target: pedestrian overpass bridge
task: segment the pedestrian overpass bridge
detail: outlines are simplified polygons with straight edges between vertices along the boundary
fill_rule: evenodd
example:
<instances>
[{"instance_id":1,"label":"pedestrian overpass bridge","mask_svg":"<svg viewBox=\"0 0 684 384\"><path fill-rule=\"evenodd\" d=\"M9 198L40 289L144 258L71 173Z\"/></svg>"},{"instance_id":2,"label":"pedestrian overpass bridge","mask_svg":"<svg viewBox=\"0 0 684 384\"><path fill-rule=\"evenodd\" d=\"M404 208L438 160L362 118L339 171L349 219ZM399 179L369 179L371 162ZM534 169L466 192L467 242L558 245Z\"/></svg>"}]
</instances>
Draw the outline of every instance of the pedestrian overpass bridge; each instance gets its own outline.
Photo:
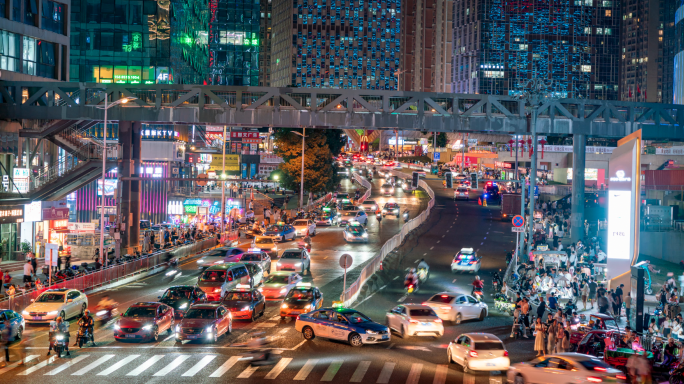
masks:
<instances>
[{"instance_id":1,"label":"pedestrian overpass bridge","mask_svg":"<svg viewBox=\"0 0 684 384\"><path fill-rule=\"evenodd\" d=\"M39 138L51 136L76 124L82 125L104 120L104 110L94 107L103 104L105 92L111 103L123 97L136 97L131 102L111 108L108 113L108 120L163 124L185 124L266 127L358 128L442 132L479 132L509 134L526 134L530 132L525 101L509 96L342 89L247 87L149 84L110 84L67 82L0 82L0 120L42 120L37 129L22 129L19 136ZM640 129L646 140L684 140L684 105L577 99L559 99L548 101L537 108L537 133L541 135L581 135L611 138L620 138Z\"/></svg>"}]
</instances>

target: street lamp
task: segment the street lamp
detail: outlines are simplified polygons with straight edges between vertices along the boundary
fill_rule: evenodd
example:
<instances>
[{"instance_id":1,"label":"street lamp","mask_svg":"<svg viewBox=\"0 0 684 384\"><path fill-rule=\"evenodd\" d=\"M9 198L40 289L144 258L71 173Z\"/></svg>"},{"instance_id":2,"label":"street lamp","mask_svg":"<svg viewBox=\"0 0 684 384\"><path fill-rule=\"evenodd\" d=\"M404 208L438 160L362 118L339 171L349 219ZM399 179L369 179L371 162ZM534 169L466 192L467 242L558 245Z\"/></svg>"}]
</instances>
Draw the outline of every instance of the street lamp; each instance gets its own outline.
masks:
<instances>
[{"instance_id":1,"label":"street lamp","mask_svg":"<svg viewBox=\"0 0 684 384\"><path fill-rule=\"evenodd\" d=\"M104 254L104 220L105 214L104 210L105 188L106 161L107 155L107 113L108 109L117 105L126 103L131 100L138 99L131 96L122 98L110 104L108 102L108 95L106 91L99 91L105 93L104 102L104 106L95 106L96 108L104 110L104 122L102 152L102 187L100 221L100 244L99 249L100 255L103 259L103 263L106 268L108 259Z\"/></svg>"},{"instance_id":2,"label":"street lamp","mask_svg":"<svg viewBox=\"0 0 684 384\"><path fill-rule=\"evenodd\" d=\"M300 188L300 192L299 209L301 210L303 207L303 199L304 181L305 147L305 138L307 137L305 134L305 127L303 127L303 132L301 133L295 132L291 132L302 137L302 156L301 167Z\"/></svg>"}]
</instances>

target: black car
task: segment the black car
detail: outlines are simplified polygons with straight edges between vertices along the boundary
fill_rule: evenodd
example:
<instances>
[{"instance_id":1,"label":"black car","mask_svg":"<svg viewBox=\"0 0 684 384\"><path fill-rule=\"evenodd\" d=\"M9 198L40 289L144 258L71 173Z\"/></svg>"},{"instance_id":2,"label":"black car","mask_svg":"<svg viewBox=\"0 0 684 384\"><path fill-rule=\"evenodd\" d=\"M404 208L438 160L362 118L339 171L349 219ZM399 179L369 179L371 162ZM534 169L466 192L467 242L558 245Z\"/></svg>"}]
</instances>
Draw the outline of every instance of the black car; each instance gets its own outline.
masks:
<instances>
[{"instance_id":1,"label":"black car","mask_svg":"<svg viewBox=\"0 0 684 384\"><path fill-rule=\"evenodd\" d=\"M222 301L223 305L230 310L233 319L248 319L252 321L256 321L256 318L263 315L265 311L265 299L263 295L258 289L248 288L247 286L243 287L239 285L238 288L227 292Z\"/></svg>"},{"instance_id":2,"label":"black car","mask_svg":"<svg viewBox=\"0 0 684 384\"><path fill-rule=\"evenodd\" d=\"M182 285L180 286L174 286L167 289L162 296L159 296L159 302L166 304L174 309L174 319L182 319L186 311L194 304L207 302L206 294L197 286L189 285Z\"/></svg>"}]
</instances>

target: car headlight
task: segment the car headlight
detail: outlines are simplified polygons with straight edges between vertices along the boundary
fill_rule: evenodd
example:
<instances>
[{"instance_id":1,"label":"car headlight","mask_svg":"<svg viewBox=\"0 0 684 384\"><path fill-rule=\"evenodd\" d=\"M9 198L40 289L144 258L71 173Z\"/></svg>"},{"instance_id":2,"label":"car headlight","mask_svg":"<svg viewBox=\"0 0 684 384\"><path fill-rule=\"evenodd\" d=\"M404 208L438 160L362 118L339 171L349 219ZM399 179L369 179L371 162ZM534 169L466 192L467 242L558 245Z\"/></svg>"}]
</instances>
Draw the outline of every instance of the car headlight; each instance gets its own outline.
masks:
<instances>
[{"instance_id":1,"label":"car headlight","mask_svg":"<svg viewBox=\"0 0 684 384\"><path fill-rule=\"evenodd\" d=\"M46 314L49 316L57 316L59 312L60 311L51 311Z\"/></svg>"},{"instance_id":2,"label":"car headlight","mask_svg":"<svg viewBox=\"0 0 684 384\"><path fill-rule=\"evenodd\" d=\"M120 325L118 324L114 324L113 329L116 330L120 330Z\"/></svg>"},{"instance_id":3,"label":"car headlight","mask_svg":"<svg viewBox=\"0 0 684 384\"><path fill-rule=\"evenodd\" d=\"M201 264L205 262L203 261L205 260L201 259L196 262L199 264Z\"/></svg>"},{"instance_id":4,"label":"car headlight","mask_svg":"<svg viewBox=\"0 0 684 384\"><path fill-rule=\"evenodd\" d=\"M205 332L210 333L214 332L213 331L213 326L208 326L205 330Z\"/></svg>"},{"instance_id":5,"label":"car headlight","mask_svg":"<svg viewBox=\"0 0 684 384\"><path fill-rule=\"evenodd\" d=\"M181 310L186 309L188 307L188 303L184 303L177 309Z\"/></svg>"},{"instance_id":6,"label":"car headlight","mask_svg":"<svg viewBox=\"0 0 684 384\"><path fill-rule=\"evenodd\" d=\"M372 207L372 210L376 210L377 208L374 204Z\"/></svg>"},{"instance_id":7,"label":"car headlight","mask_svg":"<svg viewBox=\"0 0 684 384\"><path fill-rule=\"evenodd\" d=\"M175 330L178 334L180 332L181 328L180 329L180 324L177 324L175 328Z\"/></svg>"},{"instance_id":8,"label":"car headlight","mask_svg":"<svg viewBox=\"0 0 684 384\"><path fill-rule=\"evenodd\" d=\"M62 335L57 335L56 338L56 340L61 341L65 340L64 339L64 336Z\"/></svg>"},{"instance_id":9,"label":"car headlight","mask_svg":"<svg viewBox=\"0 0 684 384\"><path fill-rule=\"evenodd\" d=\"M311 305L309 304L305 306L304 309L307 310L311 308Z\"/></svg>"},{"instance_id":10,"label":"car headlight","mask_svg":"<svg viewBox=\"0 0 684 384\"><path fill-rule=\"evenodd\" d=\"M301 266L302 263L296 263L295 266L297 267Z\"/></svg>"},{"instance_id":11,"label":"car headlight","mask_svg":"<svg viewBox=\"0 0 684 384\"><path fill-rule=\"evenodd\" d=\"M21 312L23 313L22 314L26 316L30 315L29 314L29 312L25 310Z\"/></svg>"},{"instance_id":12,"label":"car headlight","mask_svg":"<svg viewBox=\"0 0 684 384\"><path fill-rule=\"evenodd\" d=\"M289 306L285 303L283 303L281 307L283 309L287 309L288 307Z\"/></svg>"},{"instance_id":13,"label":"car headlight","mask_svg":"<svg viewBox=\"0 0 684 384\"><path fill-rule=\"evenodd\" d=\"M377 332L370 330L366 330L366 333L369 334L373 335L377 334Z\"/></svg>"},{"instance_id":14,"label":"car headlight","mask_svg":"<svg viewBox=\"0 0 684 384\"><path fill-rule=\"evenodd\" d=\"M367 238L368 236L368 234L366 233L364 233L363 232L362 237Z\"/></svg>"},{"instance_id":15,"label":"car headlight","mask_svg":"<svg viewBox=\"0 0 684 384\"><path fill-rule=\"evenodd\" d=\"M281 289L280 293L283 294L281 293L286 293L287 292L287 288L282 288L284 289Z\"/></svg>"},{"instance_id":16,"label":"car headlight","mask_svg":"<svg viewBox=\"0 0 684 384\"><path fill-rule=\"evenodd\" d=\"M282 263L281 262L277 262L277 266L282 266Z\"/></svg>"},{"instance_id":17,"label":"car headlight","mask_svg":"<svg viewBox=\"0 0 684 384\"><path fill-rule=\"evenodd\" d=\"M240 310L243 311L241 312L248 311L250 310L250 307L249 306L246 306Z\"/></svg>"},{"instance_id":18,"label":"car headlight","mask_svg":"<svg viewBox=\"0 0 684 384\"><path fill-rule=\"evenodd\" d=\"M150 324L148 324L142 327L142 329L146 331L148 331L152 330L153 326Z\"/></svg>"},{"instance_id":19,"label":"car headlight","mask_svg":"<svg viewBox=\"0 0 684 384\"><path fill-rule=\"evenodd\" d=\"M216 293L221 292L221 288L215 288L214 293Z\"/></svg>"}]
</instances>

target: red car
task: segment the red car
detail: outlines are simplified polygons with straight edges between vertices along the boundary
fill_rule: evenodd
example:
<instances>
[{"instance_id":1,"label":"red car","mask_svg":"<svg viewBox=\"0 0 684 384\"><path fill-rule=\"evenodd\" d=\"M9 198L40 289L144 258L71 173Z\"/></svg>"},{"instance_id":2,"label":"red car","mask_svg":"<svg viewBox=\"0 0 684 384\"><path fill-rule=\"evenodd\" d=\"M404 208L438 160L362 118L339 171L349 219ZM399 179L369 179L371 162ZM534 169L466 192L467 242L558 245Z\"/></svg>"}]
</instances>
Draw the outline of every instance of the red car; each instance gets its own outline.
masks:
<instances>
[{"instance_id":1,"label":"red car","mask_svg":"<svg viewBox=\"0 0 684 384\"><path fill-rule=\"evenodd\" d=\"M114 325L114 336L116 340L155 341L159 341L159 335L165 332L173 333L174 323L174 309L165 304L157 302L140 302L131 306L122 314L120 319Z\"/></svg>"},{"instance_id":2,"label":"red car","mask_svg":"<svg viewBox=\"0 0 684 384\"><path fill-rule=\"evenodd\" d=\"M186 313L180 324L176 326L176 342L181 342L184 340L196 340L216 342L218 338L224 334L230 334L232 331L232 317L231 313L227 308L220 304L195 304Z\"/></svg>"}]
</instances>

